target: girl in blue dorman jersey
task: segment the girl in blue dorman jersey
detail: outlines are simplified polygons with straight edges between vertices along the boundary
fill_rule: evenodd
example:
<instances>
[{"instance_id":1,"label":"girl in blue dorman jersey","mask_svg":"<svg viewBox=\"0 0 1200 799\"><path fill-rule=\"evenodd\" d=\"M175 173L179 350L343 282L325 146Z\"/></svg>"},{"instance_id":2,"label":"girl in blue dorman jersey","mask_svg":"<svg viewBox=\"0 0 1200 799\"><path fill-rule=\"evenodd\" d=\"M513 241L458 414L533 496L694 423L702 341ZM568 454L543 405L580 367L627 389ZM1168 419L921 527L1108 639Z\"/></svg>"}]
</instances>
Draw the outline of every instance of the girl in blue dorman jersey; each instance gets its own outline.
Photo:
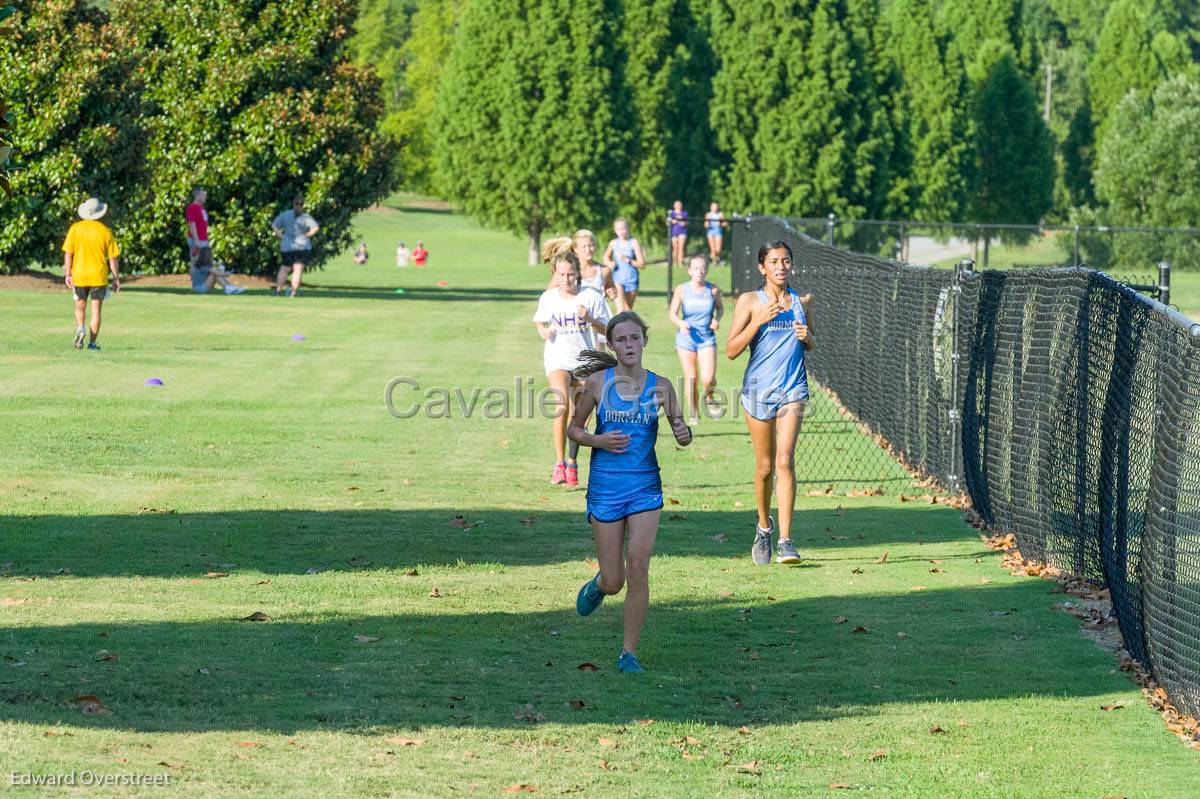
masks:
<instances>
[{"instance_id":1,"label":"girl in blue dorman jersey","mask_svg":"<svg viewBox=\"0 0 1200 799\"><path fill-rule=\"evenodd\" d=\"M587 517L593 529L600 571L577 594L577 612L584 617L593 612L605 598L627 587L624 608L624 638L617 665L621 673L643 673L636 654L649 600L648 572L663 501L659 467L655 453L660 408L665 414L677 442L686 447L692 439L672 384L642 367L642 358L649 330L638 314L628 311L617 314L608 324L606 338L612 354L585 349L573 374L586 382L567 433L571 440L592 448L587 495ZM594 433L584 427L593 409L597 413Z\"/></svg>"}]
</instances>

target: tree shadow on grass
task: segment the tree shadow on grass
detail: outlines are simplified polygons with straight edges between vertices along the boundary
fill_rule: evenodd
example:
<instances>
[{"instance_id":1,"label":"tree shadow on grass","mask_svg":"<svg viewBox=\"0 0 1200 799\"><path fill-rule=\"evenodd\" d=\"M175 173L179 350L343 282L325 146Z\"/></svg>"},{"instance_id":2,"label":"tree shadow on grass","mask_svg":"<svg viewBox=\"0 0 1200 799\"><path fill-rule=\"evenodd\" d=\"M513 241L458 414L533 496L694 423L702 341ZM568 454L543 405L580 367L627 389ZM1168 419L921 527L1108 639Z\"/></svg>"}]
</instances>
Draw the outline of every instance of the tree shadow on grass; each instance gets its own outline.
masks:
<instances>
[{"instance_id":1,"label":"tree shadow on grass","mask_svg":"<svg viewBox=\"0 0 1200 799\"><path fill-rule=\"evenodd\" d=\"M154 731L261 730L289 734L307 730L378 732L439 726L532 729L541 722L623 724L639 718L740 727L872 715L893 704L1097 695L1112 690L1111 661L1073 631L1074 620L1050 610L1046 584L1039 581L903 594L800 597L771 601L745 587L745 574L728 576L732 597L654 601L640 654L649 672L637 677L617 673L614 664L620 640L620 599L612 599L586 620L573 613L574 597L555 593L537 597L546 610L516 613L487 611L493 592L484 579L435 599L427 598L428 580L397 577L359 590L390 595L421 609L388 615L348 615L321 611L321 597L288 581L246 588L241 610L194 622L128 622L9 627L0 646L6 664L0 678L0 718L27 723ZM79 694L97 695L112 714L87 716L70 702ZM970 710L960 705L936 717L946 729ZM271 622L236 620L256 609L269 613ZM914 714L914 734L924 733L929 712ZM98 660L98 649L118 659ZM379 640L359 643L356 634Z\"/></svg>"},{"instance_id":2,"label":"tree shadow on grass","mask_svg":"<svg viewBox=\"0 0 1200 799\"><path fill-rule=\"evenodd\" d=\"M176 513L162 508L139 514L83 516L0 516L0 586L4 579L109 576L198 577L210 571L303 575L307 570L352 572L466 564L525 566L578 561L595 556L592 534L583 512L583 491L578 492L580 513L484 508L397 510L294 510L195 512ZM929 543L968 539L971 556L980 556L985 550L963 526L958 511L943 507L867 507L797 511L794 537L801 548L877 547L918 540ZM668 503L662 513L656 551L674 556L747 557L753 533L754 511L687 511Z\"/></svg>"}]
</instances>

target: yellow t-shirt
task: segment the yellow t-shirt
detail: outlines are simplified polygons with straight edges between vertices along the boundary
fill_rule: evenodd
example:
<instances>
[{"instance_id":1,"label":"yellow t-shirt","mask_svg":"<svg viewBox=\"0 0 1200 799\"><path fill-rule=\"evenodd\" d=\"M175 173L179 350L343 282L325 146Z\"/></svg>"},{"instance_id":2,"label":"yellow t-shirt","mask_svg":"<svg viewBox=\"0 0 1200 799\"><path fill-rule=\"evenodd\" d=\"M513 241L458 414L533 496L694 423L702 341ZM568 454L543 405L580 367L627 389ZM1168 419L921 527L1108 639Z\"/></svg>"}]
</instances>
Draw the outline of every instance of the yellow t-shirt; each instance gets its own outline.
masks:
<instances>
[{"instance_id":1,"label":"yellow t-shirt","mask_svg":"<svg viewBox=\"0 0 1200 799\"><path fill-rule=\"evenodd\" d=\"M72 276L75 285L84 287L105 286L109 281L108 259L118 257L120 253L119 247L110 229L98 220L80 220L70 227L62 248L64 252L73 253Z\"/></svg>"}]
</instances>

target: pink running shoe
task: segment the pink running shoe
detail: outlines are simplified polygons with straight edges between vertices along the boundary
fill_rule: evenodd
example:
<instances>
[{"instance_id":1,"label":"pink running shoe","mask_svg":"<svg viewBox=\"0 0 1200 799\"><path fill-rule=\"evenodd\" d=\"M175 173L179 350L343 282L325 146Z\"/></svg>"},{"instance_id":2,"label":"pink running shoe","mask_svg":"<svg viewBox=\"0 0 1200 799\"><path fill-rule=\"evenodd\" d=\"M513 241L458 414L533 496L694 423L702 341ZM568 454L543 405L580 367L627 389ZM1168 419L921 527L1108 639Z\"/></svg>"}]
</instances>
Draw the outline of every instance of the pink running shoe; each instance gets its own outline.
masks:
<instances>
[{"instance_id":1,"label":"pink running shoe","mask_svg":"<svg viewBox=\"0 0 1200 799\"><path fill-rule=\"evenodd\" d=\"M567 487L576 487L579 485L578 468L577 462L572 464L567 464L565 472L565 479Z\"/></svg>"},{"instance_id":2,"label":"pink running shoe","mask_svg":"<svg viewBox=\"0 0 1200 799\"><path fill-rule=\"evenodd\" d=\"M564 484L566 481L566 466L564 462L560 462L555 465L550 483L554 485Z\"/></svg>"}]
</instances>

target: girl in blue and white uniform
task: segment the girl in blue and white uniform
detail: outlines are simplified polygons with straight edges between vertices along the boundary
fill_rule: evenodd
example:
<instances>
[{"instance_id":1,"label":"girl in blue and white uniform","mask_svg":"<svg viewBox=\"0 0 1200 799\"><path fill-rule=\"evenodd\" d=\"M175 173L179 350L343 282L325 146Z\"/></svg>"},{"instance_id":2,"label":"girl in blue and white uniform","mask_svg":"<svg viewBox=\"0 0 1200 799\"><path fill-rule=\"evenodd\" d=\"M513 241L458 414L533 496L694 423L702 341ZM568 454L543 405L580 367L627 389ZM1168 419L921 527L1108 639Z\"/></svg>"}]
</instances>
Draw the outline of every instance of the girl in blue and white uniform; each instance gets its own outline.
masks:
<instances>
[{"instance_id":1,"label":"girl in blue and white uniform","mask_svg":"<svg viewBox=\"0 0 1200 799\"><path fill-rule=\"evenodd\" d=\"M669 309L669 318L678 329L675 339L675 346L683 370L691 405L689 424L696 425L699 421L700 397L697 370L704 388L704 400L710 403L715 386L716 331L724 311L720 289L706 281L708 263L702 255L694 255L688 261L688 272L691 281L675 286Z\"/></svg>"},{"instance_id":2,"label":"girl in blue and white uniform","mask_svg":"<svg viewBox=\"0 0 1200 799\"><path fill-rule=\"evenodd\" d=\"M612 318L605 333L613 355L592 350L581 353L576 378L587 378L567 434L572 440L593 448L588 478L587 517L593 529L600 571L577 594L577 612L585 617L594 611L607 595L614 595L627 585L624 607L624 637L617 667L621 673L639 673L643 670L635 654L648 607L648 571L663 501L659 467L655 452L660 408L664 413L680 446L690 444L692 435L684 420L672 383L645 369L641 362L648 335L645 323L634 312L623 312ZM585 425L594 408L597 418L595 432L588 432Z\"/></svg>"},{"instance_id":3,"label":"girl in blue and white uniform","mask_svg":"<svg viewBox=\"0 0 1200 799\"><path fill-rule=\"evenodd\" d=\"M613 269L613 279L621 290L621 295L614 298L618 312L632 310L639 288L639 273L646 265L645 256L637 239L630 236L628 221L622 217L614 221L615 238L609 242L603 257L604 265Z\"/></svg>"},{"instance_id":4,"label":"girl in blue and white uniform","mask_svg":"<svg viewBox=\"0 0 1200 799\"><path fill-rule=\"evenodd\" d=\"M712 202L708 213L704 217L706 236L709 247L711 264L716 265L720 260L723 242L723 227L726 223L724 214L719 209L719 203Z\"/></svg>"},{"instance_id":5,"label":"girl in blue and white uniform","mask_svg":"<svg viewBox=\"0 0 1200 799\"><path fill-rule=\"evenodd\" d=\"M762 288L738 296L725 352L732 361L749 346L751 357L744 376L741 399L756 458L754 486L758 520L751 557L758 566L771 563L773 526L770 511L773 478L779 513L778 563L797 564L801 561L790 536L796 491L794 453L806 403L809 397L805 363L806 353L813 348L811 295L801 296L786 283L792 266L792 253L786 242L773 241L758 248L758 269L765 279Z\"/></svg>"}]
</instances>

